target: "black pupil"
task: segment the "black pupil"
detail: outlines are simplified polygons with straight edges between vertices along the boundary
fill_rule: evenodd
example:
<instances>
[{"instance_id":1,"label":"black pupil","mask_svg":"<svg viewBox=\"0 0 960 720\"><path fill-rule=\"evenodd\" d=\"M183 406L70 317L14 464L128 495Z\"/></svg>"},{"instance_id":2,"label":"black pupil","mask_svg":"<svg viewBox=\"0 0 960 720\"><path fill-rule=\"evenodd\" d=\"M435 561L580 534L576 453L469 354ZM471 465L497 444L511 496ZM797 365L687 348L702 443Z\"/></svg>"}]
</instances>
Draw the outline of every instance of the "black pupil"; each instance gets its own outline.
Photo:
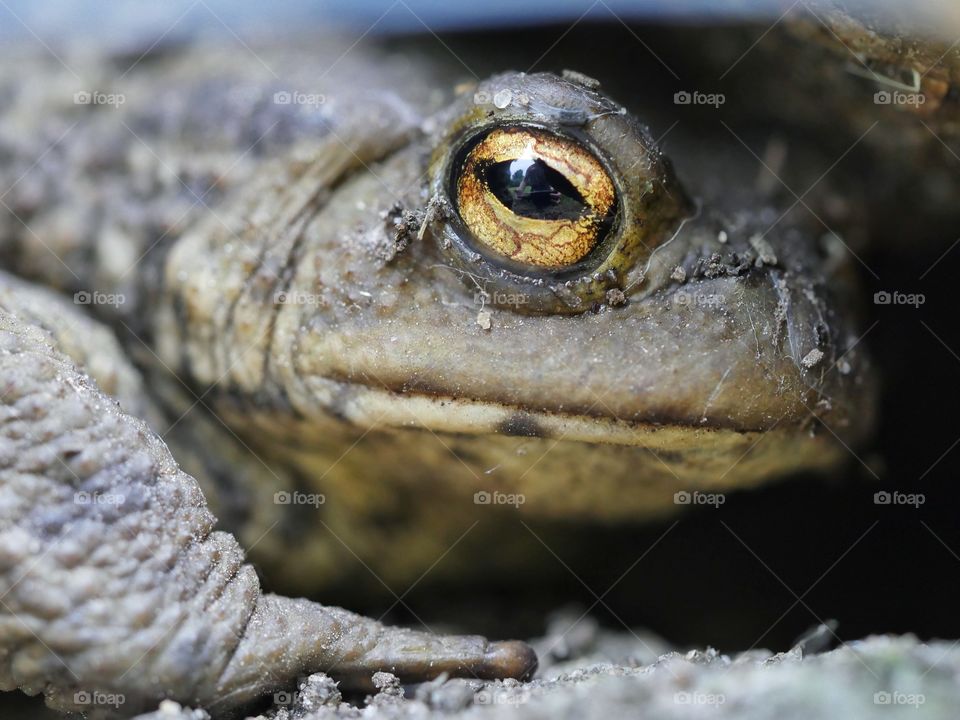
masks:
<instances>
[{"instance_id":1,"label":"black pupil","mask_svg":"<svg viewBox=\"0 0 960 720\"><path fill-rule=\"evenodd\" d=\"M516 159L488 164L482 169L483 179L490 190L503 204L517 215L546 220L576 219L582 215L587 208L586 202L570 181L561 173L555 170L540 159Z\"/></svg>"}]
</instances>

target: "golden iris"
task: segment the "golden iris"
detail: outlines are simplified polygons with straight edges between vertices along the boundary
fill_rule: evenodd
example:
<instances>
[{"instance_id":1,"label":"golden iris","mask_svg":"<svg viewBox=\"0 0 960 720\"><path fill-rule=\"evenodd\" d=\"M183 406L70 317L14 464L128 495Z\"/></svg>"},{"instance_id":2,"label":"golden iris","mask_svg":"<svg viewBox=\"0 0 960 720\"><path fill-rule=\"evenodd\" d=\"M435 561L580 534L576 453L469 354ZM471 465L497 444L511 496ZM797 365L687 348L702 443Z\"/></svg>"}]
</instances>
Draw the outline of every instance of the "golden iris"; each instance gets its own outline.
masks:
<instances>
[{"instance_id":1,"label":"golden iris","mask_svg":"<svg viewBox=\"0 0 960 720\"><path fill-rule=\"evenodd\" d=\"M531 128L506 128L492 130L468 152L456 182L458 210L463 221L473 236L487 248L514 261L544 269L561 269L577 263L590 253L610 226L616 199L616 190L607 172L594 155L576 141Z\"/></svg>"}]
</instances>

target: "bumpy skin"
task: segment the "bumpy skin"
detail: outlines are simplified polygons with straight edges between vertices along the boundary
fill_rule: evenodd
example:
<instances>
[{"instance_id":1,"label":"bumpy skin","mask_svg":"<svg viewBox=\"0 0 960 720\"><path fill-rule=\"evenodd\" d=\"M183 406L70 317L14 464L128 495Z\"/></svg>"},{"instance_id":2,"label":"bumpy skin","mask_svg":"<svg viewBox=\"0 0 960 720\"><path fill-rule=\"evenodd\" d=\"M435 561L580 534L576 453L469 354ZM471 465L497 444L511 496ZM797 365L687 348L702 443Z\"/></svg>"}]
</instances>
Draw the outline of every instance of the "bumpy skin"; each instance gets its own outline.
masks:
<instances>
[{"instance_id":1,"label":"bumpy skin","mask_svg":"<svg viewBox=\"0 0 960 720\"><path fill-rule=\"evenodd\" d=\"M870 430L870 373L861 353L848 264L815 218L786 195L757 193L754 161L740 149L689 138L673 145L677 180L638 122L589 86L548 76L501 75L473 89L481 96L511 89L508 106L478 108L470 90L445 109L427 70L394 62L372 66L351 53L329 74L322 72L324 53L290 48L249 57L207 49L143 62L123 78L104 64L77 65L88 87L124 90L122 107L74 105L75 80L55 66L38 96L13 79L6 86L12 99L2 125L10 186L0 242L10 268L68 292L95 291L125 296L123 305L93 307L117 327L130 352L141 359L171 418L179 418L200 398L222 423L219 458L249 447L258 481L222 468L196 468L218 508L235 508L223 521L245 539L288 587L312 588L334 581L354 552L387 582L415 579L478 518L509 517L501 508L477 508L472 499L478 490L525 494L521 513L534 518L637 519L673 510L675 492L746 487L783 473L833 465L856 442ZM452 209L441 179L453 141L479 124L520 121L588 135L606 158L633 219L622 228L645 251L602 281L623 292L625 306L588 301L570 311L580 289L552 282L563 312L530 316L521 308L488 307L491 330L478 325L478 283L445 240ZM684 222L645 205L659 185L690 197L690 216ZM274 490L322 491L328 502L317 510L271 504ZM789 165L787 180L809 183L830 164L810 152ZM273 102L274 92L305 89L326 99L319 107ZM834 191L828 177L805 200L823 216ZM486 522L491 558L509 548L509 536ZM496 277L481 278L479 290L503 290ZM438 571L463 572L463 559ZM650 233L660 215L673 221ZM362 440L364 452L343 452Z\"/></svg>"},{"instance_id":2,"label":"bumpy skin","mask_svg":"<svg viewBox=\"0 0 960 720\"><path fill-rule=\"evenodd\" d=\"M649 157L636 150L639 131L608 99L597 109L593 91L568 80L510 74L480 84L480 97L508 89L517 102L477 112L472 92L419 127L413 138L368 171L355 173L318 197L317 187L331 184L339 145L317 147L314 164L292 172L287 164L264 167L253 186L229 201L220 216L243 219L228 227L212 216L184 235L168 256L154 334L162 361L207 388L217 413L263 452L295 462L305 483L328 497L324 522L388 582L417 577L424 563L442 555L478 517L495 517L472 502L476 491L524 494L520 513L530 517L628 520L675 510L675 492L747 487L779 474L831 466L846 452L833 433L852 444L867 433L872 419L870 369L861 353L849 261L816 219L800 206L763 235L794 201L779 194L758 209L754 162L741 148L720 148L688 138L672 156L697 210L667 233L646 237L658 250L614 274L627 302L622 308L594 302L535 316L475 300L479 291L511 294L524 290L455 257L456 244L446 242L452 205L443 193L445 157L460 133L473 131L478 123L514 122L520 118L589 133L614 164L630 202L642 203ZM297 536L298 554L330 579L343 565L322 532L319 537ZM830 164L809 156L792 163L790 172L809 181ZM489 523L491 556L509 556L509 541ZM826 179L807 200L816 209L834 192ZM772 250L763 260L752 243L760 235ZM810 368L801 362L814 350L824 355ZM490 331L477 322L481 308L490 313ZM360 441L365 452L343 452Z\"/></svg>"},{"instance_id":3,"label":"bumpy skin","mask_svg":"<svg viewBox=\"0 0 960 720\"><path fill-rule=\"evenodd\" d=\"M535 669L535 656L522 644L490 644L480 637L446 637L389 628L343 610L261 593L258 580L233 536L213 530L215 522L194 479L180 471L164 444L141 422L128 415L53 345L53 338L37 326L24 324L5 302L0 314L0 381L4 402L0 415L0 475L3 479L0 509L0 688L45 693L48 704L59 709L110 712L113 700L91 706L84 696L121 698L114 707L125 715L149 708L164 696L207 708L214 714L225 714L270 691L285 687L305 672L322 670L342 679L345 686L367 687L372 672L385 668L414 681L445 671L481 677L523 676ZM33 308L46 301L21 288L16 300ZM61 307L64 316L77 321L74 308Z\"/></svg>"},{"instance_id":4,"label":"bumpy skin","mask_svg":"<svg viewBox=\"0 0 960 720\"><path fill-rule=\"evenodd\" d=\"M49 66L42 86L4 79L9 102L0 124L5 213L0 220L0 251L8 268L60 290L123 294L123 305L95 307L145 373L154 398L131 412L183 417L197 399L206 455L238 460L237 470L198 463L197 475L232 528L289 588L333 583L354 553L388 581L416 578L485 513L488 556L499 560L509 510L475 505L475 491L523 492L522 514L537 518L633 520L672 510L677 490L742 488L791 471L829 467L870 430L872 380L862 353L849 262L816 220L782 194L757 192L751 158L689 137L673 156L677 175L635 118L581 79L504 73L449 101L423 68L346 59L329 75L317 63L340 50L265 50L256 59L208 49L147 61L122 76L106 61L77 66L88 88L124 90L123 107L75 105L76 80ZM5 685L47 692L53 704L68 708L76 688L125 693L124 713L165 695L227 711L306 670L325 669L356 684L378 666L415 678L442 671L522 675L532 667L525 647L386 632L375 623L300 601L262 595L233 538L216 532L194 481L177 469L160 441L81 377L61 351L93 370L101 349L46 316L21 287L9 294L4 361L4 547ZM502 289L499 273L467 273L456 244L444 241L454 224L443 178L451 145L480 125L522 120L586 136L598 149L623 191L625 234L652 245L597 280L618 293L576 305L582 284L542 279L562 309L489 306L474 294ZM326 503L316 508L269 502L275 487L324 492ZM789 166L788 179L815 180L825 167L812 152ZM683 221L650 201L664 191L692 199ZM274 92L325 93L322 108L274 102ZM806 200L823 213L835 191L825 179ZM76 491L124 496L124 503L78 503ZM485 98L510 89L510 101L477 110L473 91ZM63 350L55 350L39 329L47 326Z\"/></svg>"}]
</instances>

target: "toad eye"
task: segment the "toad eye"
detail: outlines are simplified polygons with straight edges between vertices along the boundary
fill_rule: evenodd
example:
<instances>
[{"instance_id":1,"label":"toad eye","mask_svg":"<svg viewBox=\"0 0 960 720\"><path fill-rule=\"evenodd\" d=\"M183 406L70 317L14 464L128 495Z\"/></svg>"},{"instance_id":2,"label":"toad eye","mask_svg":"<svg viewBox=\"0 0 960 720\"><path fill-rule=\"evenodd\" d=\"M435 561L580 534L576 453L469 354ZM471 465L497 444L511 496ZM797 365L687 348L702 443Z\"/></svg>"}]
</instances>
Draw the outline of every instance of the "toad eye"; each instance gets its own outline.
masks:
<instances>
[{"instance_id":1,"label":"toad eye","mask_svg":"<svg viewBox=\"0 0 960 720\"><path fill-rule=\"evenodd\" d=\"M617 198L613 182L603 166L592 153L576 141L533 128L494 129L481 138L466 154L455 181L455 194L458 212L470 234L487 250L521 264L549 270L566 268L584 259L603 238L612 225Z\"/></svg>"},{"instance_id":2,"label":"toad eye","mask_svg":"<svg viewBox=\"0 0 960 720\"><path fill-rule=\"evenodd\" d=\"M672 239L694 208L674 174L670 162L638 119L596 89L548 74L503 73L480 84L472 96L467 92L436 118L440 131L429 159L429 202L422 231L430 233L442 262L433 267L452 270L470 291L480 290L482 301L519 314L578 314L607 305L622 306L632 294L651 292L654 284L645 281L655 250ZM493 93L511 97L505 108L480 102L476 98Z\"/></svg>"}]
</instances>

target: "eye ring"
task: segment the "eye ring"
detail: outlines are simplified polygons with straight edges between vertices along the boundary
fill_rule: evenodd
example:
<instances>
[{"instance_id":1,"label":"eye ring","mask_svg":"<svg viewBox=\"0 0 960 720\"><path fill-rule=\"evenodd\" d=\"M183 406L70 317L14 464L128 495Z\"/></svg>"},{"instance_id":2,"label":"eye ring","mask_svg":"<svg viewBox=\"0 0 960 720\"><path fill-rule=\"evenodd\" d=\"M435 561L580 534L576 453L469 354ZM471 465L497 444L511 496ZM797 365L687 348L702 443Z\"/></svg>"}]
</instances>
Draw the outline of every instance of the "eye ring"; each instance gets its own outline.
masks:
<instances>
[{"instance_id":1,"label":"eye ring","mask_svg":"<svg viewBox=\"0 0 960 720\"><path fill-rule=\"evenodd\" d=\"M490 297L489 304L521 314L578 314L608 302L610 290L619 290L610 301L622 306L624 298L643 291L647 262L656 247L669 240L693 206L649 132L629 112L595 89L580 86L548 73L504 73L481 83L472 97L466 93L437 120L445 124L430 157L430 203L425 228L444 261L437 265L457 273L470 290ZM609 178L615 196L611 204L598 203L585 183L573 183L575 200L589 202L607 224L587 243L557 259L544 255L541 263L522 262L530 257L516 257L515 244L504 248L471 228L461 213L458 182L466 160L477 145L497 129L540 134L591 159L592 176ZM497 93L511 98L504 108L481 101ZM486 159L508 160L510 156L493 154Z\"/></svg>"}]
</instances>

